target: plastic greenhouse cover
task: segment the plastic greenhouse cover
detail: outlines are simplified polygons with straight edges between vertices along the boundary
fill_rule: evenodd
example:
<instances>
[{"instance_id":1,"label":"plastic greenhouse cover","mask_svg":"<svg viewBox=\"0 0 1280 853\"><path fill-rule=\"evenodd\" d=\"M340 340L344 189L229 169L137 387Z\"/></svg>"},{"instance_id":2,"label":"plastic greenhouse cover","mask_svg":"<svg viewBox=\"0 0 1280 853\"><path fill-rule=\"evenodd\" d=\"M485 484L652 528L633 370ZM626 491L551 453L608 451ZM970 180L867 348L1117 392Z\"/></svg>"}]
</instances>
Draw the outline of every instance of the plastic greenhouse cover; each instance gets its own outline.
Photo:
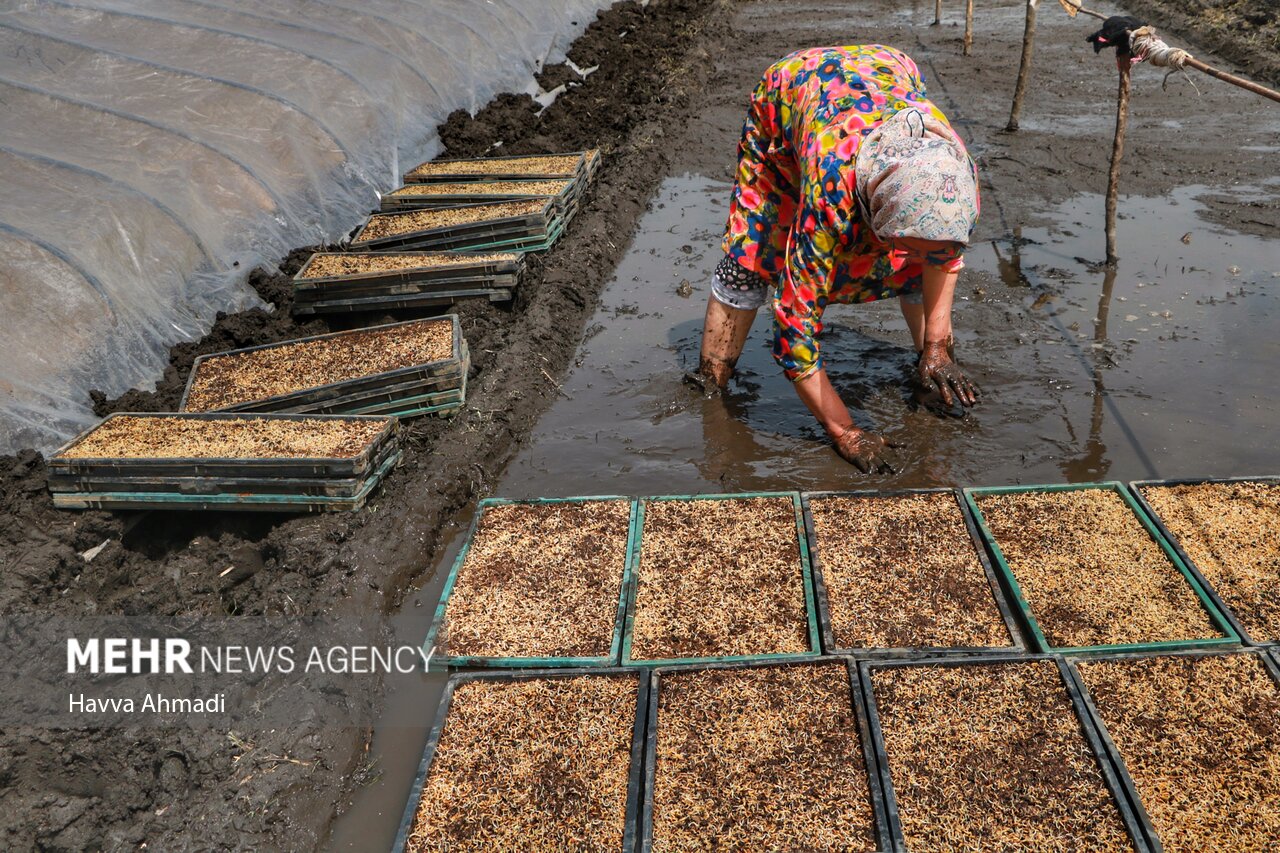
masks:
<instances>
[{"instance_id":1,"label":"plastic greenhouse cover","mask_svg":"<svg viewBox=\"0 0 1280 853\"><path fill-rule=\"evenodd\" d=\"M96 388L111 397L157 379L167 364L169 346L205 333L218 311L236 311L262 304L244 279L260 263L273 263L296 246L341 238L377 204L377 193L398 186L402 170L439 152L436 128L455 108L475 111L499 91L538 92L532 76L545 63L562 61L566 47L611 0L19 0L0 4L0 294L0 454L26 447L49 450L94 421L88 391Z\"/></svg>"}]
</instances>

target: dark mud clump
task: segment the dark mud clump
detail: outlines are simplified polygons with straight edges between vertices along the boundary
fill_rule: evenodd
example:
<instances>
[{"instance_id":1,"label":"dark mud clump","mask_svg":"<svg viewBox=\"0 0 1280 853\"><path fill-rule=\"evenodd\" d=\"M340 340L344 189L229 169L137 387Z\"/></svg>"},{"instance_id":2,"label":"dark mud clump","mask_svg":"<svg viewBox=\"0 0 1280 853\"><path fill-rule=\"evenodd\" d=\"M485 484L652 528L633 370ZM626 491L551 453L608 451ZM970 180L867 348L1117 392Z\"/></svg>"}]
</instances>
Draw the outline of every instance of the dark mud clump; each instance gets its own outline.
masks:
<instances>
[{"instance_id":1,"label":"dark mud clump","mask_svg":"<svg viewBox=\"0 0 1280 853\"><path fill-rule=\"evenodd\" d=\"M371 641L385 629L387 614L408 587L436 564L436 550L460 509L491 483L558 391L551 378L565 369L605 280L615 267L639 215L670 160L662 140L681 124L690 94L701 90L721 44L725 0L670 0L645 7L629 2L604 12L570 51L576 64L600 69L564 94L538 119L518 99L500 98L473 118L452 118L446 133L452 155L484 153L500 140L502 154L602 148L605 166L568 233L551 253L532 257L513 307L471 302L454 305L473 355L467 407L452 420L422 419L405 425L406 460L363 513L308 517L222 513L71 513L54 511L46 490L46 465L34 451L0 458L0 614L36 613L55 623L91 613L205 620L222 625L240 616L324 617ZM289 727L228 732L154 728L81 732L9 729L0 738L0 849L123 849L146 842L151 849L311 849L319 845L361 759L369 731L326 726L320 712ZM154 391L133 390L113 400L95 395L95 412L174 410L197 355L417 316L409 313L296 323L290 316L290 277L315 247L296 250L275 270L254 271L249 282L272 307L221 316L205 338L173 347L170 365ZM368 705L380 701L371 682ZM90 561L81 555L103 544Z\"/></svg>"}]
</instances>

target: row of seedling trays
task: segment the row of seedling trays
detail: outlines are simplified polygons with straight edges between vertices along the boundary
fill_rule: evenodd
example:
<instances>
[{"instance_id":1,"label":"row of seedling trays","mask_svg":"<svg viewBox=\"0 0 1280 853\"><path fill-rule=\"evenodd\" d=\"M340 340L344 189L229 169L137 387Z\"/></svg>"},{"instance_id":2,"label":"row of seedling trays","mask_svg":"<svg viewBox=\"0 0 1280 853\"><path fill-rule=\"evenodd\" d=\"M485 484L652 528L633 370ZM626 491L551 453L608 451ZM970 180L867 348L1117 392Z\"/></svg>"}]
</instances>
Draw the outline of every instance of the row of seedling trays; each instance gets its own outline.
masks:
<instances>
[{"instance_id":1,"label":"row of seedling trays","mask_svg":"<svg viewBox=\"0 0 1280 853\"><path fill-rule=\"evenodd\" d=\"M1262 649L1131 655L989 657L858 661L849 657L638 668L573 669L457 674L449 680L401 824L395 850L589 850L1094 851L1201 850L1272 851L1280 842L1280 733L1280 670Z\"/></svg>"},{"instance_id":2,"label":"row of seedling trays","mask_svg":"<svg viewBox=\"0 0 1280 853\"><path fill-rule=\"evenodd\" d=\"M1242 482L1100 484L880 493L763 494L633 499L617 497L482 502L463 550L452 567L426 645L437 665L510 667L652 665L829 654L880 657L953 654L1146 652L1270 643L1280 638L1280 481L1259 479Z\"/></svg>"},{"instance_id":3,"label":"row of seedling trays","mask_svg":"<svg viewBox=\"0 0 1280 853\"><path fill-rule=\"evenodd\" d=\"M446 305L460 298L483 297L495 302L511 300L523 270L523 253L548 249L554 244L577 212L582 196L600 168L599 150L561 154L426 162L405 174L405 184L382 197L381 211L371 215L346 247L351 251L316 253L294 277L294 314L303 315L376 311Z\"/></svg>"}]
</instances>

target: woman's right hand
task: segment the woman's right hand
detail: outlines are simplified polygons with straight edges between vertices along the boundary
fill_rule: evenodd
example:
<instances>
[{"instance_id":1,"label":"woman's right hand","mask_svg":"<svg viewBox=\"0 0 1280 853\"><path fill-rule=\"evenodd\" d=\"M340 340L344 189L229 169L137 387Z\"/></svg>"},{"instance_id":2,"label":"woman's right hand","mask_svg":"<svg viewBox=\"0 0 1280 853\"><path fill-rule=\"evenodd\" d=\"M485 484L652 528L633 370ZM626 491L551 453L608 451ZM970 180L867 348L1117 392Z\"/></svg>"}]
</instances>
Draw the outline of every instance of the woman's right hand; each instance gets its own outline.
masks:
<instances>
[{"instance_id":1,"label":"woman's right hand","mask_svg":"<svg viewBox=\"0 0 1280 853\"><path fill-rule=\"evenodd\" d=\"M843 459L857 467L863 473L896 473L895 465L896 459L891 450L900 446L874 433L849 426L831 437L836 450Z\"/></svg>"}]
</instances>

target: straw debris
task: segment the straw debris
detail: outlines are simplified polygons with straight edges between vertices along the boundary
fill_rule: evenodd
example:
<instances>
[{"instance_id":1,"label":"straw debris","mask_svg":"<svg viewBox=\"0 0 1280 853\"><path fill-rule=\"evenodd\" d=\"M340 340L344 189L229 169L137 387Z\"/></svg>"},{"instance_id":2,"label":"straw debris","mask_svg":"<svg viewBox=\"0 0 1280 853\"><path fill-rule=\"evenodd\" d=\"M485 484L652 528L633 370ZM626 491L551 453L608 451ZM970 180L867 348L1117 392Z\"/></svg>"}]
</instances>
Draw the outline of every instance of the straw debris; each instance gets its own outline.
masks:
<instances>
[{"instance_id":1,"label":"straw debris","mask_svg":"<svg viewBox=\"0 0 1280 853\"><path fill-rule=\"evenodd\" d=\"M979 495L978 504L1045 635L1053 646L1064 647L1212 638L1220 636L1189 585L1117 493L1107 489Z\"/></svg>"},{"instance_id":2,"label":"straw debris","mask_svg":"<svg viewBox=\"0 0 1280 853\"><path fill-rule=\"evenodd\" d=\"M304 279L322 278L373 272L381 272L459 266L472 266L489 263L514 263L520 259L517 253L475 254L445 253L410 253L384 254L350 253L318 253L314 255L300 277Z\"/></svg>"},{"instance_id":3,"label":"straw debris","mask_svg":"<svg viewBox=\"0 0 1280 853\"><path fill-rule=\"evenodd\" d=\"M357 330L329 338L287 343L269 348L208 357L198 365L185 410L195 412L217 410L242 403L370 376L402 368L428 364L450 358L453 351L453 325L451 320L430 320L388 328Z\"/></svg>"},{"instance_id":4,"label":"straw debris","mask_svg":"<svg viewBox=\"0 0 1280 853\"><path fill-rule=\"evenodd\" d=\"M373 215L355 238L355 242L359 242L423 231L492 221L541 213L546 205L545 200L526 200L469 206L414 210Z\"/></svg>"},{"instance_id":5,"label":"straw debris","mask_svg":"<svg viewBox=\"0 0 1280 853\"><path fill-rule=\"evenodd\" d=\"M557 196L572 186L572 180L550 180L548 181L477 181L410 184L394 190L388 194L396 197L407 196L465 195L470 196L500 195Z\"/></svg>"},{"instance_id":6,"label":"straw debris","mask_svg":"<svg viewBox=\"0 0 1280 853\"><path fill-rule=\"evenodd\" d=\"M250 459L267 458L349 458L359 455L388 424L388 419L373 421L318 419L287 420L281 419L230 417L215 419L199 419L159 415L131 416L119 415L104 422L58 456L70 459L103 458L137 459L224 458Z\"/></svg>"},{"instance_id":7,"label":"straw debris","mask_svg":"<svg viewBox=\"0 0 1280 853\"><path fill-rule=\"evenodd\" d=\"M666 672L661 676L653 805L653 851L783 850L875 851L874 815L860 737L852 708L848 673L842 661L784 666Z\"/></svg>"},{"instance_id":8,"label":"straw debris","mask_svg":"<svg viewBox=\"0 0 1280 853\"><path fill-rule=\"evenodd\" d=\"M453 161L442 161L423 163L409 172L409 176L425 176L446 174L467 175L501 174L520 175L573 175L584 158L581 154L562 155L538 155L500 160L488 160L484 159Z\"/></svg>"},{"instance_id":9,"label":"straw debris","mask_svg":"<svg viewBox=\"0 0 1280 853\"><path fill-rule=\"evenodd\" d=\"M783 497L718 500L646 501L631 654L633 660L791 653L810 651L803 576L792 499Z\"/></svg>"},{"instance_id":10,"label":"straw debris","mask_svg":"<svg viewBox=\"0 0 1280 853\"><path fill-rule=\"evenodd\" d=\"M606 657L611 650L626 560L631 502L623 500L572 503L515 504L486 507L447 604L447 635L443 645L451 655L502 657Z\"/></svg>"},{"instance_id":11,"label":"straw debris","mask_svg":"<svg viewBox=\"0 0 1280 853\"><path fill-rule=\"evenodd\" d=\"M887 497L823 497L809 501L816 535L815 560L819 561L827 590L832 632L839 648L965 647L1010 646L1011 639L997 607L988 580L953 493L938 493Z\"/></svg>"},{"instance_id":12,"label":"straw debris","mask_svg":"<svg viewBox=\"0 0 1280 853\"><path fill-rule=\"evenodd\" d=\"M1194 563L1254 639L1263 642L1280 640L1280 483L1244 482L1142 488L1143 494Z\"/></svg>"},{"instance_id":13,"label":"straw debris","mask_svg":"<svg viewBox=\"0 0 1280 853\"><path fill-rule=\"evenodd\" d=\"M1098 762L1087 742L1055 663L1045 660L1018 663L873 669L872 680L891 776L907 848L918 851L1070 851L1076 852L1134 850Z\"/></svg>"},{"instance_id":14,"label":"straw debris","mask_svg":"<svg viewBox=\"0 0 1280 853\"><path fill-rule=\"evenodd\" d=\"M637 714L638 676L623 675L500 681L472 681L456 687L406 846L408 853L445 850L452 851L621 850L624 833L633 730Z\"/></svg>"},{"instance_id":15,"label":"straw debris","mask_svg":"<svg viewBox=\"0 0 1280 853\"><path fill-rule=\"evenodd\" d=\"M1280 691L1256 655L1237 654L1207 657L1167 657L1082 663L1078 668L1117 747L1166 852L1197 850L1275 851L1280 834Z\"/></svg>"}]
</instances>

